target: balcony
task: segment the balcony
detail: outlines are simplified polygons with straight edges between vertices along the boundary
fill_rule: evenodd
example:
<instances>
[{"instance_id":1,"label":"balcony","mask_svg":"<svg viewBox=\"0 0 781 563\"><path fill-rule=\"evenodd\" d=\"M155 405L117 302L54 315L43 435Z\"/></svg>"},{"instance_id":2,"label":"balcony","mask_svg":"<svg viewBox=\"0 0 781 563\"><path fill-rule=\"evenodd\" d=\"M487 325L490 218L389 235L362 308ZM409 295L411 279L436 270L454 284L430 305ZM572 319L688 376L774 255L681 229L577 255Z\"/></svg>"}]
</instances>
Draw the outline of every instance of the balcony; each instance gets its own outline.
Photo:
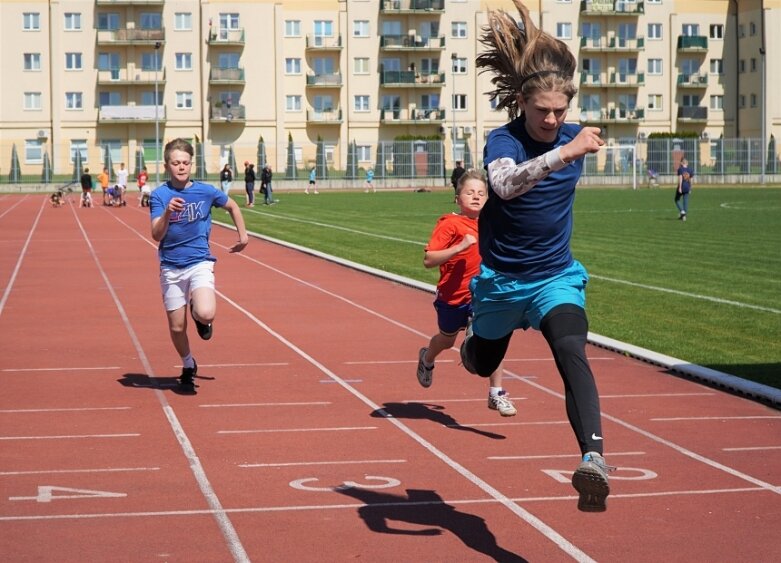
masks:
<instances>
[{"instance_id":1,"label":"balcony","mask_svg":"<svg viewBox=\"0 0 781 563\"><path fill-rule=\"evenodd\" d=\"M341 34L334 36L326 36L311 34L306 35L306 50L319 51L341 51L343 47Z\"/></svg>"},{"instance_id":2,"label":"balcony","mask_svg":"<svg viewBox=\"0 0 781 563\"><path fill-rule=\"evenodd\" d=\"M382 35L380 38L380 48L386 51L442 51L445 47L445 36L429 37L424 37L413 34L405 35Z\"/></svg>"},{"instance_id":3,"label":"balcony","mask_svg":"<svg viewBox=\"0 0 781 563\"><path fill-rule=\"evenodd\" d=\"M380 10L382 14L398 15L399 14L412 14L421 13L425 14L432 13L444 13L445 4L445 0L380 0Z\"/></svg>"},{"instance_id":4,"label":"balcony","mask_svg":"<svg viewBox=\"0 0 781 563\"><path fill-rule=\"evenodd\" d=\"M693 123L707 123L708 117L708 107L693 106L689 107L678 107L677 117L678 121Z\"/></svg>"},{"instance_id":5,"label":"balcony","mask_svg":"<svg viewBox=\"0 0 781 563\"><path fill-rule=\"evenodd\" d=\"M584 71L581 71L580 76L580 87L602 87L606 86L607 82L607 77L605 73L592 73Z\"/></svg>"},{"instance_id":6,"label":"balcony","mask_svg":"<svg viewBox=\"0 0 781 563\"><path fill-rule=\"evenodd\" d=\"M677 40L677 52L684 52L693 53L702 52L707 52L708 48L708 36L679 36Z\"/></svg>"},{"instance_id":7,"label":"balcony","mask_svg":"<svg viewBox=\"0 0 781 563\"><path fill-rule=\"evenodd\" d=\"M690 74L681 73L678 75L677 82L678 88L700 89L707 88L708 82L708 75L696 73Z\"/></svg>"},{"instance_id":8,"label":"balcony","mask_svg":"<svg viewBox=\"0 0 781 563\"><path fill-rule=\"evenodd\" d=\"M209 85L241 85L245 84L245 74L243 68L224 68L216 67L210 69L209 80Z\"/></svg>"},{"instance_id":9,"label":"balcony","mask_svg":"<svg viewBox=\"0 0 781 563\"><path fill-rule=\"evenodd\" d=\"M312 124L331 125L329 124L338 125L343 122L342 109L332 110L316 110L312 109L306 111L306 119L308 123Z\"/></svg>"},{"instance_id":10,"label":"balcony","mask_svg":"<svg viewBox=\"0 0 781 563\"><path fill-rule=\"evenodd\" d=\"M612 72L610 75L610 81L604 86L611 88L636 88L645 84L644 73L630 73Z\"/></svg>"},{"instance_id":11,"label":"balcony","mask_svg":"<svg viewBox=\"0 0 781 563\"><path fill-rule=\"evenodd\" d=\"M144 122L153 123L157 120L161 121L165 120L165 106L161 105L157 106L153 105L117 105L113 106L103 106L99 108L98 120L100 124L113 123L137 123Z\"/></svg>"},{"instance_id":12,"label":"balcony","mask_svg":"<svg viewBox=\"0 0 781 563\"><path fill-rule=\"evenodd\" d=\"M165 28L153 29L133 29L101 30L97 30L97 44L105 46L134 45L153 45L158 42L165 42Z\"/></svg>"},{"instance_id":13,"label":"balcony","mask_svg":"<svg viewBox=\"0 0 781 563\"><path fill-rule=\"evenodd\" d=\"M151 5L164 6L164 0L96 0L96 5L104 7L111 6L111 7L118 6L147 6Z\"/></svg>"},{"instance_id":14,"label":"balcony","mask_svg":"<svg viewBox=\"0 0 781 563\"><path fill-rule=\"evenodd\" d=\"M225 123L240 122L242 123L246 121L246 109L244 105L238 104L230 104L226 102L218 102L210 106L210 121L213 123Z\"/></svg>"},{"instance_id":15,"label":"balcony","mask_svg":"<svg viewBox=\"0 0 781 563\"><path fill-rule=\"evenodd\" d=\"M152 85L156 82L160 85L164 85L166 81L166 76L165 69L157 72L153 70L136 70L132 68L116 68L107 70L98 70L97 84L101 86L147 86Z\"/></svg>"},{"instance_id":16,"label":"balcony","mask_svg":"<svg viewBox=\"0 0 781 563\"><path fill-rule=\"evenodd\" d=\"M381 71L380 76L380 82L383 87L416 87L441 88L445 82L445 73L437 73L421 74L414 71Z\"/></svg>"},{"instance_id":17,"label":"balcony","mask_svg":"<svg viewBox=\"0 0 781 563\"><path fill-rule=\"evenodd\" d=\"M407 109L385 109L381 110L380 122L386 125L416 125L439 124L444 122L446 113L444 108L411 108Z\"/></svg>"},{"instance_id":18,"label":"balcony","mask_svg":"<svg viewBox=\"0 0 781 563\"><path fill-rule=\"evenodd\" d=\"M630 109L613 107L613 108L605 108L597 110L589 110L581 109L580 116L580 122L584 124L638 124L644 120L644 108L638 108Z\"/></svg>"},{"instance_id":19,"label":"balcony","mask_svg":"<svg viewBox=\"0 0 781 563\"><path fill-rule=\"evenodd\" d=\"M306 76L306 87L323 88L340 88L342 85L342 76L340 72L336 73L311 74Z\"/></svg>"},{"instance_id":20,"label":"balcony","mask_svg":"<svg viewBox=\"0 0 781 563\"><path fill-rule=\"evenodd\" d=\"M244 28L230 29L222 29L210 28L208 43L210 47L227 46L244 46L245 42Z\"/></svg>"},{"instance_id":21,"label":"balcony","mask_svg":"<svg viewBox=\"0 0 781 563\"><path fill-rule=\"evenodd\" d=\"M625 0L581 0L580 9L581 15L588 16L638 16L645 13L644 6L644 2L640 0L636 2L628 2Z\"/></svg>"},{"instance_id":22,"label":"balcony","mask_svg":"<svg viewBox=\"0 0 781 563\"><path fill-rule=\"evenodd\" d=\"M581 37L580 42L580 50L586 52L639 52L645 49L645 37L629 38L625 38L612 36L610 37Z\"/></svg>"}]
</instances>

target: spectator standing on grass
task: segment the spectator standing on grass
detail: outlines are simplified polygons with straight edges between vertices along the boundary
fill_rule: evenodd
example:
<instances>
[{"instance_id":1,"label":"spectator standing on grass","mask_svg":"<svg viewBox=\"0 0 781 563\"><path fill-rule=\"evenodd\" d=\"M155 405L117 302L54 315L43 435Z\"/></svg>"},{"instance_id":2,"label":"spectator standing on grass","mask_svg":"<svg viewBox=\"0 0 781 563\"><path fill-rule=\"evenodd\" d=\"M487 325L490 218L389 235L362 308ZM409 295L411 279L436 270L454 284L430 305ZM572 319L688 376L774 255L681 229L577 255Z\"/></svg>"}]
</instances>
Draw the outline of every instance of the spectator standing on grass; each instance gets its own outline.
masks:
<instances>
[{"instance_id":1,"label":"spectator standing on grass","mask_svg":"<svg viewBox=\"0 0 781 563\"><path fill-rule=\"evenodd\" d=\"M171 340L182 360L181 387L185 392L195 392L194 378L197 373L197 364L191 353L187 332L187 305L199 335L205 341L212 337L216 306L214 275L215 257L210 253L209 239L211 228L211 207L220 207L228 212L236 228L239 240L227 250L232 253L242 251L248 243L248 236L239 206L222 191L211 185L189 180L194 149L190 143L180 138L169 142L165 147L163 159L170 179L152 192L150 209L152 238L159 242L160 280Z\"/></svg>"},{"instance_id":2,"label":"spectator standing on grass","mask_svg":"<svg viewBox=\"0 0 781 563\"><path fill-rule=\"evenodd\" d=\"M461 160L455 162L455 167L452 172L450 180L454 190L454 192L458 192L457 191L458 182L460 178L466 171L463 165Z\"/></svg>"},{"instance_id":3,"label":"spectator standing on grass","mask_svg":"<svg viewBox=\"0 0 781 563\"><path fill-rule=\"evenodd\" d=\"M566 411L582 457L571 482L579 494L578 509L593 512L606 511L606 499L610 492L607 466L604 459L600 404L596 385L585 351L588 327L585 305L586 270L570 253L576 185L582 172L585 155L598 152L603 143L599 128L564 123L577 88L573 80L577 62L565 43L536 28L525 5L519 0L513 0L521 16L517 21L504 10L489 10L480 40L485 49L476 59L476 67L492 72L495 89L489 93L509 115L511 122L490 132L483 152L489 183L488 200L479 217L479 245L482 262L480 273L471 281L474 315L461 348L462 363L467 370L487 378L501 365L515 329L540 329L549 346L564 384Z\"/></svg>"},{"instance_id":4,"label":"spectator standing on grass","mask_svg":"<svg viewBox=\"0 0 781 563\"><path fill-rule=\"evenodd\" d=\"M440 274L434 306L437 313L438 333L431 337L429 345L419 350L417 369L417 377L420 384L427 389L432 384L435 359L442 352L452 347L459 332L466 328L472 312L469 284L473 276L479 272L480 257L477 245L478 229L477 219L487 199L486 179L481 171L471 170L460 177L456 190L456 200L461 212L447 214L440 217L426 247L423 262L426 268L439 267ZM513 416L517 412L502 384L503 368L501 362L490 376L489 387L488 408L496 410L503 416Z\"/></svg>"},{"instance_id":5,"label":"spectator standing on grass","mask_svg":"<svg viewBox=\"0 0 781 563\"><path fill-rule=\"evenodd\" d=\"M256 178L254 167L255 165L245 160L245 189L247 196L247 207L254 207L254 186Z\"/></svg>"},{"instance_id":6,"label":"spectator standing on grass","mask_svg":"<svg viewBox=\"0 0 781 563\"><path fill-rule=\"evenodd\" d=\"M374 174L374 170L370 167L366 172L366 187L365 191L367 194L370 190L374 193L376 193L376 189L373 184Z\"/></svg>"},{"instance_id":7,"label":"spectator standing on grass","mask_svg":"<svg viewBox=\"0 0 781 563\"><path fill-rule=\"evenodd\" d=\"M229 193L233 179L233 176L230 164L226 163L220 173L220 183L221 189L225 194L229 195Z\"/></svg>"},{"instance_id":8,"label":"spectator standing on grass","mask_svg":"<svg viewBox=\"0 0 781 563\"><path fill-rule=\"evenodd\" d=\"M692 183L693 171L689 168L687 159L683 158L677 171L678 181L675 197L675 204L679 212L679 220L686 221L687 217L689 195L691 191Z\"/></svg>"},{"instance_id":9,"label":"spectator standing on grass","mask_svg":"<svg viewBox=\"0 0 781 563\"><path fill-rule=\"evenodd\" d=\"M312 187L314 195L319 193L316 187L316 167L313 166L310 171L309 178L308 186L305 190L305 194L309 194L309 188Z\"/></svg>"},{"instance_id":10,"label":"spectator standing on grass","mask_svg":"<svg viewBox=\"0 0 781 563\"><path fill-rule=\"evenodd\" d=\"M264 205L270 205L274 204L272 183L273 173L270 165L266 164L261 173L261 190L264 195Z\"/></svg>"}]
</instances>

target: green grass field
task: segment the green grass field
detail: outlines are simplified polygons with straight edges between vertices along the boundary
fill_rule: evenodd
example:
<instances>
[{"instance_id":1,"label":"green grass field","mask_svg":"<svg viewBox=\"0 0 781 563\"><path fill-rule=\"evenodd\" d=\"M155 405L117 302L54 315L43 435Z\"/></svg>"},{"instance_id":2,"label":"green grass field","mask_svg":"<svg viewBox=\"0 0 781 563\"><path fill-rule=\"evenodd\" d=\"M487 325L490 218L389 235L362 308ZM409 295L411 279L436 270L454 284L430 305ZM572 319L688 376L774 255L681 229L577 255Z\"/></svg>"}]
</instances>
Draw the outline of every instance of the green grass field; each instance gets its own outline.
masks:
<instances>
[{"instance_id":1,"label":"green grass field","mask_svg":"<svg viewBox=\"0 0 781 563\"><path fill-rule=\"evenodd\" d=\"M573 253L591 273L587 305L592 332L781 389L781 188L695 188L690 200L689 221L679 222L671 188L654 189L584 188L577 193ZM422 266L423 249L438 216L454 210L451 190L420 193L409 191L371 193L355 192L322 192L318 196L299 193L275 193L279 205L244 210L250 230L434 285L439 273ZM243 205L243 195L236 198Z\"/></svg>"}]
</instances>

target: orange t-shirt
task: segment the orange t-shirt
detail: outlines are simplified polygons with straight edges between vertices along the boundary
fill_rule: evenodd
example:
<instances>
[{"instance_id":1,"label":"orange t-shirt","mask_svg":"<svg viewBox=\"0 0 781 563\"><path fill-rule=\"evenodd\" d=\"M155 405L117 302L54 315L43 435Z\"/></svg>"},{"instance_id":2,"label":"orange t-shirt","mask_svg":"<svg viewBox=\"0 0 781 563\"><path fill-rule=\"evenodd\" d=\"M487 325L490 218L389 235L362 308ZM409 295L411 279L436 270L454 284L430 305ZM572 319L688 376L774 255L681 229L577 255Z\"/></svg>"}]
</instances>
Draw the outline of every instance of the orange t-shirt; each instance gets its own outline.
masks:
<instances>
[{"instance_id":1,"label":"orange t-shirt","mask_svg":"<svg viewBox=\"0 0 781 563\"><path fill-rule=\"evenodd\" d=\"M105 173L106 172L102 172L98 175L98 179L101 185L101 186L104 190L108 188L109 181L110 179L109 174Z\"/></svg>"},{"instance_id":2,"label":"orange t-shirt","mask_svg":"<svg viewBox=\"0 0 781 563\"><path fill-rule=\"evenodd\" d=\"M481 262L478 245L476 242L466 250L458 254L440 266L440 279L437 285L437 299L452 305L460 305L470 301L471 297L469 286L471 279L478 274ZM472 219L464 215L452 213L440 217L425 248L426 251L444 250L460 243L466 234L472 234L476 239L478 236L478 226L477 219Z\"/></svg>"}]
</instances>

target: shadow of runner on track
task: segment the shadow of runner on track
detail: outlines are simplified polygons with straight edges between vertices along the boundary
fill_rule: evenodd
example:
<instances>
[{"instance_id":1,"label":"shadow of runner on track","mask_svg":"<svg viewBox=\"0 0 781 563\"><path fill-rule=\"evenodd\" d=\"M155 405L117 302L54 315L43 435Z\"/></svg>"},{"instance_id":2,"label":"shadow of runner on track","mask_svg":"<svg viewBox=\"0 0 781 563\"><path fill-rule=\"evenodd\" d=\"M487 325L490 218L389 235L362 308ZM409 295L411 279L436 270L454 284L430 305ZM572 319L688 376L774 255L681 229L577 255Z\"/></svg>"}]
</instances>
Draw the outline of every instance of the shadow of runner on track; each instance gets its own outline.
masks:
<instances>
[{"instance_id":1,"label":"shadow of runner on track","mask_svg":"<svg viewBox=\"0 0 781 563\"><path fill-rule=\"evenodd\" d=\"M493 439L500 440L507 439L504 435L483 431L472 427L460 425L453 417L444 412L445 406L417 402L399 403L385 403L383 408L373 411L371 417L384 418L390 416L394 418L413 419L427 419L453 429L475 433L479 435Z\"/></svg>"},{"instance_id":2,"label":"shadow of runner on track","mask_svg":"<svg viewBox=\"0 0 781 563\"><path fill-rule=\"evenodd\" d=\"M177 394L184 395L192 395L197 392L193 389L182 388L178 377L153 377L146 374L136 373L124 373L121 378L117 380L120 384L126 387L144 389L158 389L164 391L171 391ZM196 375L194 379L214 380L214 377L207 377ZM195 384L195 389L199 386Z\"/></svg>"},{"instance_id":3,"label":"shadow of runner on track","mask_svg":"<svg viewBox=\"0 0 781 563\"><path fill-rule=\"evenodd\" d=\"M498 546L495 537L486 524L485 520L475 515L459 511L445 502L439 494L432 490L420 489L407 489L407 496L390 494L356 487L336 488L340 494L355 498L366 505L358 509L358 513L371 531L379 533L420 536L432 536L441 535L443 530L447 530L459 538L466 546L495 560L504 563L525 563L525 559ZM388 525L389 520L430 527L424 529L412 530L393 528Z\"/></svg>"}]
</instances>

